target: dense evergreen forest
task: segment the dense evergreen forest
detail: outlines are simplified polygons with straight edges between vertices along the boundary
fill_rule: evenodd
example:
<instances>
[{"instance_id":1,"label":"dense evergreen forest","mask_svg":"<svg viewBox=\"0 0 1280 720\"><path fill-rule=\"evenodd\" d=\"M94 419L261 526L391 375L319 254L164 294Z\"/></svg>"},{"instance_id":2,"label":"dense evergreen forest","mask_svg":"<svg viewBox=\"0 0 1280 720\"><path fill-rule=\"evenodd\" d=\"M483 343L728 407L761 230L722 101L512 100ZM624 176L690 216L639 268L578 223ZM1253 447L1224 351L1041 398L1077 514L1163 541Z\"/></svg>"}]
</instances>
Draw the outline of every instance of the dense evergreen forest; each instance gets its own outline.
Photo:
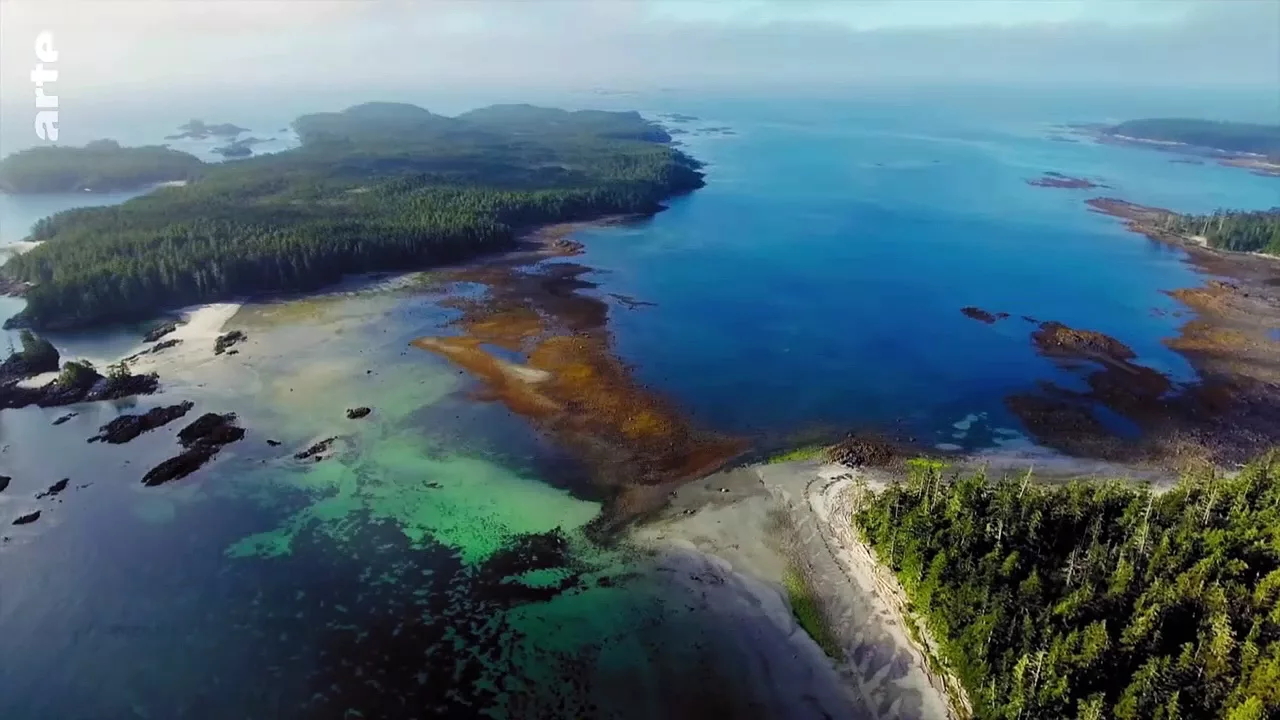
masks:
<instances>
[{"instance_id":1,"label":"dense evergreen forest","mask_svg":"<svg viewBox=\"0 0 1280 720\"><path fill-rule=\"evenodd\" d=\"M0 160L0 193L46 193L91 191L100 192L140 189L161 182L195 179L206 165L195 156L160 146L124 147L111 140L98 140L81 147L59 146L43 146L20 151Z\"/></svg>"},{"instance_id":2,"label":"dense evergreen forest","mask_svg":"<svg viewBox=\"0 0 1280 720\"><path fill-rule=\"evenodd\" d=\"M1207 215L1183 215L1169 214L1164 224L1164 228L1180 234L1205 237L1211 247L1233 251L1258 252L1280 256L1280 207L1262 211L1220 211Z\"/></svg>"},{"instance_id":3,"label":"dense evergreen forest","mask_svg":"<svg viewBox=\"0 0 1280 720\"><path fill-rule=\"evenodd\" d=\"M1166 142L1173 142L1236 153L1252 153L1280 159L1280 125L1271 125L1174 118L1157 118L1127 121L1107 128L1102 131L1110 135Z\"/></svg>"},{"instance_id":4,"label":"dense evergreen forest","mask_svg":"<svg viewBox=\"0 0 1280 720\"><path fill-rule=\"evenodd\" d=\"M496 106L449 119L408 104L370 103L338 112L303 116L294 123L302 144L298 149L208 166L200 178L187 186L164 188L115 207L75 209L38 222L30 238L43 244L10 259L0 270L7 279L28 282L27 307L12 323L39 328L62 328L150 316L163 309L269 291L311 291L350 273L419 268L509 247L519 230L542 223L586 219L608 213L656 212L662 199L702 186L698 163L670 146L668 134L636 113L572 112L520 105Z\"/></svg>"},{"instance_id":5,"label":"dense evergreen forest","mask_svg":"<svg viewBox=\"0 0 1280 720\"><path fill-rule=\"evenodd\" d=\"M1273 452L1234 477L1188 477L1163 494L1116 482L1079 482L1053 487L1017 477L993 481L978 474L947 479L940 464L916 460L908 481L863 498L854 521L881 560L897 573L915 611L942 646L943 658L965 686L977 717L1016 720L1050 718L1167 720L1201 718L1252 720L1280 717L1280 459Z\"/></svg>"}]
</instances>

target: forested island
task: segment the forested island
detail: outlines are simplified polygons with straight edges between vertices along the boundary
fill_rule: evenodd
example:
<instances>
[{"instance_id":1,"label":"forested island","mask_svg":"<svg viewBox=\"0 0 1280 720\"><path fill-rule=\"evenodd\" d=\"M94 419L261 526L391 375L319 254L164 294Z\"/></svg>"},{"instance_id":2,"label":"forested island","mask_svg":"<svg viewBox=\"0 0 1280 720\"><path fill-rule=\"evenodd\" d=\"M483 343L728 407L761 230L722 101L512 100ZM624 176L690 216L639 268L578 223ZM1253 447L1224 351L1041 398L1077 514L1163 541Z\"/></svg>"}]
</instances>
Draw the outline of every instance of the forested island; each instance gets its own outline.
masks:
<instances>
[{"instance_id":1,"label":"forested island","mask_svg":"<svg viewBox=\"0 0 1280 720\"><path fill-rule=\"evenodd\" d=\"M240 127L231 123L219 123L209 124L199 119L193 119L178 128L181 132L174 135L166 136L166 140L189 139L202 140L211 137L233 138L243 132L248 132L247 128Z\"/></svg>"},{"instance_id":2,"label":"forested island","mask_svg":"<svg viewBox=\"0 0 1280 720\"><path fill-rule=\"evenodd\" d=\"M1238 154L1251 154L1280 159L1280 125L1272 125L1176 118L1135 119L1104 128L1100 131L1105 135L1118 138L1180 144Z\"/></svg>"},{"instance_id":3,"label":"forested island","mask_svg":"<svg viewBox=\"0 0 1280 720\"><path fill-rule=\"evenodd\" d=\"M247 157L253 154L253 146L274 140L274 138L266 139L254 137L249 137L231 141L225 145L213 149L213 152L223 156L228 159L235 158Z\"/></svg>"},{"instance_id":4,"label":"forested island","mask_svg":"<svg viewBox=\"0 0 1280 720\"><path fill-rule=\"evenodd\" d=\"M59 146L43 146L20 151L0 160L0 192L15 194L94 191L101 192L133 190L168 181L191 180L199 176L206 164L190 154L159 146L123 147L113 140L98 140L81 147Z\"/></svg>"},{"instance_id":5,"label":"forested island","mask_svg":"<svg viewBox=\"0 0 1280 720\"><path fill-rule=\"evenodd\" d=\"M1190 476L1163 493L1121 482L1077 481L1065 486L1040 484L1028 475L991 480L978 473L948 477L939 461L913 460L907 480L875 493L863 492L853 521L880 560L896 573L916 614L940 646L941 661L961 680L977 718L1079 718L1084 720L1206 718L1258 720L1280 716L1280 460L1273 453L1231 477L1210 473Z\"/></svg>"},{"instance_id":6,"label":"forested island","mask_svg":"<svg viewBox=\"0 0 1280 720\"><path fill-rule=\"evenodd\" d=\"M669 146L670 135L635 112L567 111L522 105L493 106L449 118L407 104L369 103L338 112L305 115L294 122L302 144L296 149L205 167L198 180L183 187L165 188L118 206L65 211L37 223L29 239L41 244L0 267L0 284L26 285L27 308L8 324L38 328L68 328L151 316L165 309L265 292L314 290L352 273L420 268L510 247L521 230L544 223L588 219L607 214L657 212L663 199L703 185L698 162Z\"/></svg>"}]
</instances>

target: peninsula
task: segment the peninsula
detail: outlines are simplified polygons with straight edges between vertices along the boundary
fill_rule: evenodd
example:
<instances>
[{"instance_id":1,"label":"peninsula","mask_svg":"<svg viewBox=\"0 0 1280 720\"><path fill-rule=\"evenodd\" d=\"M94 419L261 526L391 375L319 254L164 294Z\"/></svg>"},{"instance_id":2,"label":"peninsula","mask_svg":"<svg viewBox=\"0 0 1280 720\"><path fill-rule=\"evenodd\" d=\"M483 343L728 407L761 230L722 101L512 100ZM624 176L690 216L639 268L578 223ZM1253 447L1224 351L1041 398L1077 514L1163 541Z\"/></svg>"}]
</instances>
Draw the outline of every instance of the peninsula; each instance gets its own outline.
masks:
<instances>
[{"instance_id":1,"label":"peninsula","mask_svg":"<svg viewBox=\"0 0 1280 720\"><path fill-rule=\"evenodd\" d=\"M1280 175L1280 125L1275 125L1176 118L1152 118L1132 120L1109 126L1093 126L1097 137L1100 141L1142 145L1175 152L1212 157L1224 165L1241 167L1266 176Z\"/></svg>"},{"instance_id":2,"label":"peninsula","mask_svg":"<svg viewBox=\"0 0 1280 720\"><path fill-rule=\"evenodd\" d=\"M204 167L197 180L108 208L88 208L59 213L37 224L29 239L41 244L0 267L4 287L24 287L27 307L6 325L50 329L145 318L169 308L271 292L316 290L348 274L422 268L512 247L521 231L548 223L590 219L613 213L656 213L662 200L703 186L699 163L670 146L670 135L635 112L567 111L523 105L498 105L447 118L408 104L368 103L337 112L304 115L293 123L302 145L292 150ZM93 162L80 172L93 173Z\"/></svg>"},{"instance_id":3,"label":"peninsula","mask_svg":"<svg viewBox=\"0 0 1280 720\"><path fill-rule=\"evenodd\" d=\"M206 164L190 154L159 146L123 147L114 141L105 139L91 142L82 147L60 146L43 146L20 151L0 160L0 192L12 194L27 194L81 192L108 192L134 190L164 182L193 180L202 172Z\"/></svg>"},{"instance_id":4,"label":"peninsula","mask_svg":"<svg viewBox=\"0 0 1280 720\"><path fill-rule=\"evenodd\" d=\"M1259 211L1219 210L1209 214L1182 214L1163 209L1143 206L1112 198L1096 198L1086 201L1094 210L1126 219L1136 231L1179 239L1186 243L1226 251L1249 252L1280 256L1280 207Z\"/></svg>"},{"instance_id":5,"label":"peninsula","mask_svg":"<svg viewBox=\"0 0 1280 720\"><path fill-rule=\"evenodd\" d=\"M1280 158L1280 125L1271 125L1176 118L1153 118L1127 121L1102 129L1102 134L1115 138L1191 146L1231 153L1238 153Z\"/></svg>"}]
</instances>

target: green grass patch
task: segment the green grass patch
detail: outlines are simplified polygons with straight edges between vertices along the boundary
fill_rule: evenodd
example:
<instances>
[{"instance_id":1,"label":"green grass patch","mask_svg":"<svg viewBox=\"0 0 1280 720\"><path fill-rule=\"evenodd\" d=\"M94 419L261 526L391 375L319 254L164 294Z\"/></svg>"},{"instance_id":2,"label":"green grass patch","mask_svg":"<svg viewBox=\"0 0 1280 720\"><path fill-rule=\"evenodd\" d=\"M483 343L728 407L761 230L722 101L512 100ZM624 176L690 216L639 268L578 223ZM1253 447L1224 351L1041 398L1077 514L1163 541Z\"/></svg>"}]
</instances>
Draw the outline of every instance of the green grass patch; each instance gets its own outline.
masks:
<instances>
[{"instance_id":1,"label":"green grass patch","mask_svg":"<svg viewBox=\"0 0 1280 720\"><path fill-rule=\"evenodd\" d=\"M827 446L819 444L798 447L772 456L765 460L766 464L775 464L794 461L800 461L818 459L822 458L827 450Z\"/></svg>"},{"instance_id":2,"label":"green grass patch","mask_svg":"<svg viewBox=\"0 0 1280 720\"><path fill-rule=\"evenodd\" d=\"M783 584L792 612L801 628L818 644L827 655L837 660L843 660L842 651L833 634L827 621L820 608L807 578L797 570L792 568L787 570L783 578Z\"/></svg>"}]
</instances>

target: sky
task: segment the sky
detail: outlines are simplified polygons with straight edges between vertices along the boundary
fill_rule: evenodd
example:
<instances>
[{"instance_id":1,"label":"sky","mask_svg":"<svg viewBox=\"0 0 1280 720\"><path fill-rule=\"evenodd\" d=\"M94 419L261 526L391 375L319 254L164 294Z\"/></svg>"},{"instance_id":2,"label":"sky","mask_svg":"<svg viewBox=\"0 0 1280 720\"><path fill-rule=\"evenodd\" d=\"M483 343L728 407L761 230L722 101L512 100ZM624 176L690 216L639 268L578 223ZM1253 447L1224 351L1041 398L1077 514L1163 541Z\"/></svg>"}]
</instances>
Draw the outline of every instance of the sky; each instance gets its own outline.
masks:
<instances>
[{"instance_id":1,"label":"sky","mask_svg":"<svg viewBox=\"0 0 1280 720\"><path fill-rule=\"evenodd\" d=\"M394 87L399 85L625 89L802 86L868 83L960 83L1113 84L1198 87L1224 85L1280 90L1280 0L0 0L0 106L33 104L34 38L42 31L51 31L58 52L59 92L76 97L103 98L244 88Z\"/></svg>"}]
</instances>

